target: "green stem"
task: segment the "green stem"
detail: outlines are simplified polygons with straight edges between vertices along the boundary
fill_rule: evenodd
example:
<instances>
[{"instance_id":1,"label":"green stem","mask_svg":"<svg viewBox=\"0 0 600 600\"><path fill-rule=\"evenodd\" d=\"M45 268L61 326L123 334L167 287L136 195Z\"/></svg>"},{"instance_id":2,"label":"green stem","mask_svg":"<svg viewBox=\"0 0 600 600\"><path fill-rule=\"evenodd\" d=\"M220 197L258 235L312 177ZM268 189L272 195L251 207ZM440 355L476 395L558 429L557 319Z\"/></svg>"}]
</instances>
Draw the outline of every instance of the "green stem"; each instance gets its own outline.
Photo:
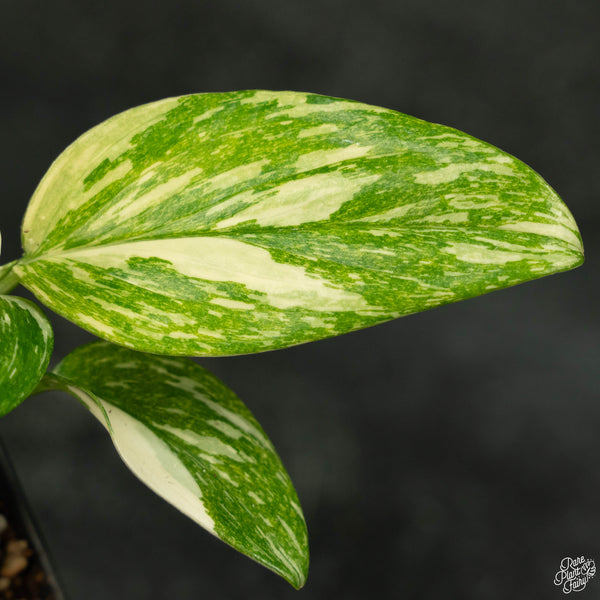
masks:
<instances>
[{"instance_id":1,"label":"green stem","mask_svg":"<svg viewBox=\"0 0 600 600\"><path fill-rule=\"evenodd\" d=\"M67 388L67 384L58 376L50 372L46 372L43 377L37 386L31 394L31 396L36 394L41 393L48 391L56 390L68 392Z\"/></svg>"},{"instance_id":2,"label":"green stem","mask_svg":"<svg viewBox=\"0 0 600 600\"><path fill-rule=\"evenodd\" d=\"M19 280L15 273L14 274L13 268L18 262L17 260L0 267L0 294L8 294L19 284Z\"/></svg>"},{"instance_id":3,"label":"green stem","mask_svg":"<svg viewBox=\"0 0 600 600\"><path fill-rule=\"evenodd\" d=\"M81 398L79 394L83 392L73 385L66 379L51 372L46 372L41 380L30 396L48 391L62 391L67 393L76 399L83 406L89 411L89 407ZM113 435L112 426L104 407L93 394L88 394L89 398L96 404L99 410L104 417L106 425L110 435Z\"/></svg>"}]
</instances>

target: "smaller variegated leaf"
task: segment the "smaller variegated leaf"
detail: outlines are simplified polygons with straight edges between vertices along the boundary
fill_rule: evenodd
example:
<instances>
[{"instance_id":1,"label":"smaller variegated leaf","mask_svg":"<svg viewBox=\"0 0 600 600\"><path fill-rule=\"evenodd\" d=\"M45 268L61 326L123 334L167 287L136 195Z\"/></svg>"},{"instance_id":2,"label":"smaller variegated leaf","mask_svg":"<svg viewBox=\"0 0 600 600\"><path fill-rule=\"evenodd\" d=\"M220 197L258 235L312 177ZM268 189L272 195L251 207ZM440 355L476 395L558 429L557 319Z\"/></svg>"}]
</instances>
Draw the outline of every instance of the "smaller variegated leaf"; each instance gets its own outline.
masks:
<instances>
[{"instance_id":1,"label":"smaller variegated leaf","mask_svg":"<svg viewBox=\"0 0 600 600\"><path fill-rule=\"evenodd\" d=\"M24 257L14 269L21 282L53 310L103 338L136 349L162 354L195 355L225 355L271 350L343 333L578 266L583 258L581 240L574 219L556 193L537 173L515 158L464 133L383 108L315 94L250 90L169 98L118 114L81 136L52 165L31 199L23 225Z\"/></svg>"},{"instance_id":2,"label":"smaller variegated leaf","mask_svg":"<svg viewBox=\"0 0 600 600\"><path fill-rule=\"evenodd\" d=\"M50 324L39 308L29 301L20 297L0 295L0 416L5 415L23 401L34 389L41 379L47 367L53 347L53 332Z\"/></svg>"},{"instance_id":3,"label":"smaller variegated leaf","mask_svg":"<svg viewBox=\"0 0 600 600\"><path fill-rule=\"evenodd\" d=\"M96 342L78 349L64 359L44 381L44 388L58 388L69 392L79 399L108 430L119 453L132 472L154 491L204 528L236 549L282 576L297 589L305 583L308 567L308 545L306 527L298 499L290 479L267 436L249 411L233 392L206 370L189 359L161 357L132 351L104 342Z\"/></svg>"}]
</instances>

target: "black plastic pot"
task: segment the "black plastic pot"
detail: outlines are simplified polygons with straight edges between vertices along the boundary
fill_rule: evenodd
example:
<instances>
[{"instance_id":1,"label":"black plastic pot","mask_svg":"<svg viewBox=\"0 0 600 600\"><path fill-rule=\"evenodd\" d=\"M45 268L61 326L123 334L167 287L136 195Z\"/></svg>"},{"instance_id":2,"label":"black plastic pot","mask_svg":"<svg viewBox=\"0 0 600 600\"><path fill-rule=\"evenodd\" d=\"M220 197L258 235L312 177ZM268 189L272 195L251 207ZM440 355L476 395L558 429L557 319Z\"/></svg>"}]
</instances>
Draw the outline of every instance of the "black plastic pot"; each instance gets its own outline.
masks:
<instances>
[{"instance_id":1,"label":"black plastic pot","mask_svg":"<svg viewBox=\"0 0 600 600\"><path fill-rule=\"evenodd\" d=\"M8 597L31 600L66 600L65 595L60 586L38 527L27 504L21 487L4 446L0 443L0 599ZM8 589L14 595L9 595Z\"/></svg>"}]
</instances>

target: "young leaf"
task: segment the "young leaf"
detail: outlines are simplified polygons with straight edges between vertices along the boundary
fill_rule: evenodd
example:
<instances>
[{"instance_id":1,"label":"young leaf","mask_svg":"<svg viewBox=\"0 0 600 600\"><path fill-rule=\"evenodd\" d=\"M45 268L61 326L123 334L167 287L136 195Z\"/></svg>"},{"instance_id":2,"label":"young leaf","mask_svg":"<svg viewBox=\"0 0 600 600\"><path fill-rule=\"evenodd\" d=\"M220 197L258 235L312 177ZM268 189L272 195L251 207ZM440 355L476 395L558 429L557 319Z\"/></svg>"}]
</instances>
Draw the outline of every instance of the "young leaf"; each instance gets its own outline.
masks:
<instances>
[{"instance_id":1,"label":"young leaf","mask_svg":"<svg viewBox=\"0 0 600 600\"><path fill-rule=\"evenodd\" d=\"M571 268L582 262L582 246L577 226L565 205L541 177L515 158L464 133L389 110L346 100L295 92L242 91L171 98L125 111L84 134L55 161L33 196L23 226L25 257L14 269L24 284L52 309L99 336L136 349L165 354L223 355L263 351L328 337Z\"/></svg>"},{"instance_id":2,"label":"young leaf","mask_svg":"<svg viewBox=\"0 0 600 600\"><path fill-rule=\"evenodd\" d=\"M53 333L50 324L39 308L29 301L19 297L0 295L0 416L5 415L18 405L33 391L45 372L51 355L53 343Z\"/></svg>"},{"instance_id":3,"label":"young leaf","mask_svg":"<svg viewBox=\"0 0 600 600\"><path fill-rule=\"evenodd\" d=\"M305 583L308 566L308 545L306 527L294 488L272 445L260 426L235 394L206 370L188 359L153 356L132 351L104 342L96 342L78 349L64 359L43 384L43 388L57 387L69 392L81 400L108 430L119 453L129 468L151 489L210 532L232 546L280 575L298 589Z\"/></svg>"}]
</instances>

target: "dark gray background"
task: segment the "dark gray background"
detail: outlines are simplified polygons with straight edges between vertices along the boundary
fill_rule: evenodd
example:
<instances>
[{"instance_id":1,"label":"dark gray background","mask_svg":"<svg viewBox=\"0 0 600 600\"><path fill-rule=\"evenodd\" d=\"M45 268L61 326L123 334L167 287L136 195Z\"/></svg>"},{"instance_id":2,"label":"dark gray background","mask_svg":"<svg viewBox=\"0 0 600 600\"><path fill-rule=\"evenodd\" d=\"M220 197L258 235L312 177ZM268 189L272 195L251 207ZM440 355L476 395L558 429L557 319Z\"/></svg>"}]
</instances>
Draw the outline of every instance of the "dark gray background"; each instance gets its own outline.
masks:
<instances>
[{"instance_id":1,"label":"dark gray background","mask_svg":"<svg viewBox=\"0 0 600 600\"><path fill-rule=\"evenodd\" d=\"M252 88L304 90L365 101L459 128L503 148L533 166L558 190L578 220L587 250L587 264L577 270L328 341L263 355L201 361L239 393L270 434L294 480L305 511L311 537L312 562L308 585L300 592L205 533L141 485L120 462L103 430L74 400L50 393L29 400L0 422L0 433L7 443L73 600L240 598L348 599L377 598L562 598L551 581L563 556L583 554L600 562L600 446L598 274L599 242L599 3L595 0L534 1L354 0L244 0L147 2L70 0L1 2L0 73L2 83L0 228L3 236L2 263L19 257L18 226L31 193L55 156L80 133L113 114L138 104L177 94ZM92 337L55 316L56 360ZM582 598L599 595L600 581L592 579Z\"/></svg>"}]
</instances>

